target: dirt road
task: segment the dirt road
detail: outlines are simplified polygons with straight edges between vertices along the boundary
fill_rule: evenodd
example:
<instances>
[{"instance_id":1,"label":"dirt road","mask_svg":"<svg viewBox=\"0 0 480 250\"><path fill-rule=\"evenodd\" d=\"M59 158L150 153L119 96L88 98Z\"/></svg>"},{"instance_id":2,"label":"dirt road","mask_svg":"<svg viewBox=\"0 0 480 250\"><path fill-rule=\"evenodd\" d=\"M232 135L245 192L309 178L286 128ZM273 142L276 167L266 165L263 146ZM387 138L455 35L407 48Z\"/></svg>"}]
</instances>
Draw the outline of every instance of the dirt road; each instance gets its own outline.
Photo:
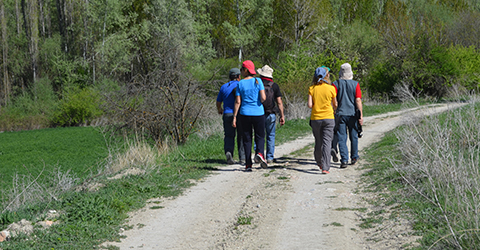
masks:
<instances>
[{"instance_id":1,"label":"dirt road","mask_svg":"<svg viewBox=\"0 0 480 250\"><path fill-rule=\"evenodd\" d=\"M120 242L104 243L126 249L303 249L401 249L401 245L412 242L414 238L400 237L393 226L382 232L386 235L382 241L367 241L369 232L358 228L361 215L358 211L366 206L361 193L354 192L358 187L362 161L345 169L340 169L338 163L333 163L330 175L322 175L313 159L313 136L307 136L277 147L275 154L279 161L265 169L254 166L254 172L243 172L244 167L239 165L221 166L212 176L200 181L183 195L169 200L159 199L160 203L153 201L141 210L131 214L129 222L134 228L121 233L127 237ZM410 119L458 107L463 104L432 105L428 108L406 110L373 117L365 117L364 136L359 141L360 157L363 149L380 139L388 131ZM403 223L401 230L408 230L408 223ZM162 206L162 209L149 209L154 206Z\"/></svg>"}]
</instances>

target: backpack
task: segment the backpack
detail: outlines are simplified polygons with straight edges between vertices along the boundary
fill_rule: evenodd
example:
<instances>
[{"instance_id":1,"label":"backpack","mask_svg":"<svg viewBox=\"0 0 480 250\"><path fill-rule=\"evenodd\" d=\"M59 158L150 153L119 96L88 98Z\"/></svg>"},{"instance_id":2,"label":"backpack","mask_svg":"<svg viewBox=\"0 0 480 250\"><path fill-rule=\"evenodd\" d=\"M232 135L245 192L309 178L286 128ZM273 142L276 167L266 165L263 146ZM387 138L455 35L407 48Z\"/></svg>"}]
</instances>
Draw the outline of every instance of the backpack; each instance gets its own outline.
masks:
<instances>
[{"instance_id":1,"label":"backpack","mask_svg":"<svg viewBox=\"0 0 480 250\"><path fill-rule=\"evenodd\" d=\"M273 84L275 82L271 81L263 80L264 87L265 89L266 99L263 103L265 113L268 114L276 113L275 110L275 99L274 95Z\"/></svg>"}]
</instances>

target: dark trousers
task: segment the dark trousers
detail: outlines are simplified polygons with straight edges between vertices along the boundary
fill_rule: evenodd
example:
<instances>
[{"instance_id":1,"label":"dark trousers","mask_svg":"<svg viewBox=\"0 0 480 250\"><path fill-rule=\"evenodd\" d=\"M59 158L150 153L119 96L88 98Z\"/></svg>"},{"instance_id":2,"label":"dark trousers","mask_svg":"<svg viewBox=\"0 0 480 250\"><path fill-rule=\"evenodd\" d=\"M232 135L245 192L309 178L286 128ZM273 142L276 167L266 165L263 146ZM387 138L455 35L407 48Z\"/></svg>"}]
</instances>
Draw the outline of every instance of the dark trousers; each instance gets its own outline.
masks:
<instances>
[{"instance_id":1,"label":"dark trousers","mask_svg":"<svg viewBox=\"0 0 480 250\"><path fill-rule=\"evenodd\" d=\"M239 160L245 160L245 153L243 145L243 141L242 139L243 133L241 128L242 127L237 124L237 128L232 127L233 115L233 113L228 113L223 115L222 119L223 117L224 139L224 153L229 152L234 156L235 138L236 136L237 148L238 152Z\"/></svg>"},{"instance_id":2,"label":"dark trousers","mask_svg":"<svg viewBox=\"0 0 480 250\"><path fill-rule=\"evenodd\" d=\"M257 116L244 116L239 114L238 119L243 131L243 145L245 153L246 159L246 166L252 166L252 159L251 155L252 149L252 128L254 133L254 138L256 146L256 150L255 154L260 153L264 154L265 140L265 115Z\"/></svg>"}]
</instances>

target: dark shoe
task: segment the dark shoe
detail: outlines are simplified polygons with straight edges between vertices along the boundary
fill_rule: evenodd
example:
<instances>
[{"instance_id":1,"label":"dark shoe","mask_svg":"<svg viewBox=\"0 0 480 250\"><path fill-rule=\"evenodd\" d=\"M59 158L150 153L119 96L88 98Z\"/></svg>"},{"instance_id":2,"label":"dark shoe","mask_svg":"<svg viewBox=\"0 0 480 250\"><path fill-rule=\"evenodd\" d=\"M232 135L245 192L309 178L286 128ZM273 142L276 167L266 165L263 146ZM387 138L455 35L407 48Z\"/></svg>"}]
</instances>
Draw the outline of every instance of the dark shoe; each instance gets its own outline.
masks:
<instances>
[{"instance_id":1,"label":"dark shoe","mask_svg":"<svg viewBox=\"0 0 480 250\"><path fill-rule=\"evenodd\" d=\"M339 160L336 152L334 151L336 150L331 150L331 154L333 162L338 162Z\"/></svg>"},{"instance_id":2,"label":"dark shoe","mask_svg":"<svg viewBox=\"0 0 480 250\"><path fill-rule=\"evenodd\" d=\"M321 172L322 170L323 172L323 166L319 165L318 166Z\"/></svg>"},{"instance_id":3,"label":"dark shoe","mask_svg":"<svg viewBox=\"0 0 480 250\"><path fill-rule=\"evenodd\" d=\"M259 162L262 168L267 168L268 166L267 162L266 162L264 157L262 153L257 153L255 157L255 162Z\"/></svg>"},{"instance_id":4,"label":"dark shoe","mask_svg":"<svg viewBox=\"0 0 480 250\"><path fill-rule=\"evenodd\" d=\"M357 163L358 159L356 158L355 158L351 160L351 165L355 165Z\"/></svg>"},{"instance_id":5,"label":"dark shoe","mask_svg":"<svg viewBox=\"0 0 480 250\"><path fill-rule=\"evenodd\" d=\"M252 166L251 165L247 165L245 169L246 172L252 172Z\"/></svg>"},{"instance_id":6,"label":"dark shoe","mask_svg":"<svg viewBox=\"0 0 480 250\"><path fill-rule=\"evenodd\" d=\"M245 159L240 159L239 162L240 165L244 165L245 163Z\"/></svg>"},{"instance_id":7,"label":"dark shoe","mask_svg":"<svg viewBox=\"0 0 480 250\"><path fill-rule=\"evenodd\" d=\"M341 162L340 168L347 168L348 164L347 162Z\"/></svg>"},{"instance_id":8,"label":"dark shoe","mask_svg":"<svg viewBox=\"0 0 480 250\"><path fill-rule=\"evenodd\" d=\"M234 164L234 161L231 153L230 152L226 152L225 156L226 155L227 164L232 165L230 164Z\"/></svg>"}]
</instances>

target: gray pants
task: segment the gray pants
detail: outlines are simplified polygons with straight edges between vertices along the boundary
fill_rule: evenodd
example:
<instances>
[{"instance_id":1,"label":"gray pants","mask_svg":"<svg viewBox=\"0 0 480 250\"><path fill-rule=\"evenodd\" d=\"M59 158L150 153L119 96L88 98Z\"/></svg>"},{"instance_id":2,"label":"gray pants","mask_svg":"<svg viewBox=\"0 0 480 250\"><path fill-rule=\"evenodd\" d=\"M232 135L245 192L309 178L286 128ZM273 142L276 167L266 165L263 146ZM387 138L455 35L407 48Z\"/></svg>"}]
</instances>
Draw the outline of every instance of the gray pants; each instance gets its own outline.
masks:
<instances>
[{"instance_id":1,"label":"gray pants","mask_svg":"<svg viewBox=\"0 0 480 250\"><path fill-rule=\"evenodd\" d=\"M321 166L323 170L329 170L330 168L331 154L331 150L332 142L334 134L335 120L333 119L324 119L322 120L310 120L311 124L312 130L315 140L315 145L314 154L315 160L318 166Z\"/></svg>"}]
</instances>

